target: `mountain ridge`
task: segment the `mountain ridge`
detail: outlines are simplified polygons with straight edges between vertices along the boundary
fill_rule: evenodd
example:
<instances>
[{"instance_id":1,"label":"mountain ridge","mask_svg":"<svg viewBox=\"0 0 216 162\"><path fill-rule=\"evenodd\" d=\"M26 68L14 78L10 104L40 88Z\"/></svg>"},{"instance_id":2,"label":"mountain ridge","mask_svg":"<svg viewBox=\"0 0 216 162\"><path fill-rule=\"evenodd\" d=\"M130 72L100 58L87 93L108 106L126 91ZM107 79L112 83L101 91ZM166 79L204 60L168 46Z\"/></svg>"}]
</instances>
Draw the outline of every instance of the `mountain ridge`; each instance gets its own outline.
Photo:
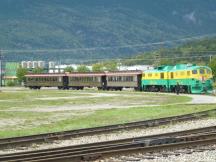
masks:
<instances>
[{"instance_id":1,"label":"mountain ridge","mask_svg":"<svg viewBox=\"0 0 216 162\"><path fill-rule=\"evenodd\" d=\"M39 0L35 1L31 0L2 0L0 7L0 49L54 49L103 47L121 46L131 44L143 44L153 42L157 42L194 36L207 34L216 33L216 3L212 0L183 0L180 2L176 0L164 0L163 2L159 0L149 1L151 0L134 0L133 2L129 0L93 0L89 1L83 0ZM128 48L124 49L117 49L93 51L80 51L71 53L70 56L76 59L84 59L91 55L91 58L102 57L112 58L127 57L146 50L151 50L148 48ZM58 59L61 55L63 59L67 59L69 54L61 53L47 53L43 56L34 53L22 54L22 56L16 56L17 59L28 59L41 57L44 59ZM7 54L8 59L13 59L15 54Z\"/></svg>"}]
</instances>

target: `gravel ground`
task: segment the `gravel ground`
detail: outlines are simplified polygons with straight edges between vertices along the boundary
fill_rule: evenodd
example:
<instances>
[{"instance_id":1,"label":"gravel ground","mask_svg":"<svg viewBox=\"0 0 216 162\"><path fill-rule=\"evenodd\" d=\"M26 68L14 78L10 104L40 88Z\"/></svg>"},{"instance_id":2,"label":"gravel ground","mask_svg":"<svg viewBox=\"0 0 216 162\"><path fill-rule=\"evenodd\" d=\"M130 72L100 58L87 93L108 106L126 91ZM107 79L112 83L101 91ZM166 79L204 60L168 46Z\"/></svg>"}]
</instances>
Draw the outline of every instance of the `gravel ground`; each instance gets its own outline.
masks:
<instances>
[{"instance_id":1,"label":"gravel ground","mask_svg":"<svg viewBox=\"0 0 216 162\"><path fill-rule=\"evenodd\" d=\"M110 159L106 159L95 161L96 162L141 162L196 162L215 162L216 160L216 145L211 145L213 146L202 146L195 148L191 148L189 151L188 149L184 150L185 149L182 150L164 151L160 153L158 152L152 154L148 153L141 153L127 156L123 156L117 157L119 156L108 158ZM202 152L199 151L202 150ZM173 155L176 154L178 155Z\"/></svg>"},{"instance_id":2,"label":"gravel ground","mask_svg":"<svg viewBox=\"0 0 216 162\"><path fill-rule=\"evenodd\" d=\"M216 103L216 97L214 96L199 95L184 95L187 96L192 97L192 101L189 103L196 104L209 104Z\"/></svg>"},{"instance_id":3,"label":"gravel ground","mask_svg":"<svg viewBox=\"0 0 216 162\"><path fill-rule=\"evenodd\" d=\"M14 149L0 150L0 154L25 151L36 150L50 148L61 147L65 146L74 145L84 144L98 142L104 141L121 139L126 138L136 137L148 135L149 135L172 132L176 131L180 131L189 129L202 128L200 127L215 126L216 120L216 119L204 119L200 120L184 122L183 122L171 125L167 125L159 127L143 129L139 129L126 131L120 131L107 134L96 135L92 136L86 136L74 138L70 140L63 140L55 141L55 142L51 144L47 144L37 145L35 144L31 147L25 147Z\"/></svg>"},{"instance_id":4,"label":"gravel ground","mask_svg":"<svg viewBox=\"0 0 216 162\"><path fill-rule=\"evenodd\" d=\"M0 111L7 112L54 112L62 111L79 110L92 110L111 109L116 108L120 109L138 107L138 106L147 107L151 107L160 106L160 104L156 104L154 103L150 104L151 101L146 102L148 101L143 100L142 102L138 103L129 103L125 104L119 103L115 103L95 104L97 103L91 104L70 105L62 106L53 106L45 108L39 108L39 107L28 109L19 109L13 110L15 109L0 110ZM186 103L174 103L163 105L166 106L172 105L187 104L216 104L216 98L215 96L197 95L192 95L182 94L179 96L187 96L192 98L192 100L190 102ZM97 93L95 94L90 94L93 96L83 96L83 98L102 97L114 97L120 95L118 94L111 94L101 93ZM71 97L59 97L39 98L36 99L40 100L49 100L66 99L70 99L79 98L81 97L73 96ZM176 95L174 94L168 93L165 95ZM163 94L165 93L160 93ZM124 95L127 96L129 95ZM1 99L0 101L1 103Z\"/></svg>"}]
</instances>

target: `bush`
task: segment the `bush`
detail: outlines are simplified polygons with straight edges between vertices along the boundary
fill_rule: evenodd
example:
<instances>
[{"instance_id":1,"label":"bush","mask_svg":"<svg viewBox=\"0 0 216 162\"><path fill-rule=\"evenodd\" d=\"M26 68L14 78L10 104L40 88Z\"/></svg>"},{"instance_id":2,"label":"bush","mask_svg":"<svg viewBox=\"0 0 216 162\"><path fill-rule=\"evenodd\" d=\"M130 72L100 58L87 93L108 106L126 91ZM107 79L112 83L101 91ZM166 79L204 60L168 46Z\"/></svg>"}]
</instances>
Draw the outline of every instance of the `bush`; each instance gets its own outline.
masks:
<instances>
[{"instance_id":1,"label":"bush","mask_svg":"<svg viewBox=\"0 0 216 162\"><path fill-rule=\"evenodd\" d=\"M213 86L216 90L216 82L215 83L214 81Z\"/></svg>"},{"instance_id":2,"label":"bush","mask_svg":"<svg viewBox=\"0 0 216 162\"><path fill-rule=\"evenodd\" d=\"M11 87L16 85L14 81L9 81L5 84L10 87Z\"/></svg>"}]
</instances>

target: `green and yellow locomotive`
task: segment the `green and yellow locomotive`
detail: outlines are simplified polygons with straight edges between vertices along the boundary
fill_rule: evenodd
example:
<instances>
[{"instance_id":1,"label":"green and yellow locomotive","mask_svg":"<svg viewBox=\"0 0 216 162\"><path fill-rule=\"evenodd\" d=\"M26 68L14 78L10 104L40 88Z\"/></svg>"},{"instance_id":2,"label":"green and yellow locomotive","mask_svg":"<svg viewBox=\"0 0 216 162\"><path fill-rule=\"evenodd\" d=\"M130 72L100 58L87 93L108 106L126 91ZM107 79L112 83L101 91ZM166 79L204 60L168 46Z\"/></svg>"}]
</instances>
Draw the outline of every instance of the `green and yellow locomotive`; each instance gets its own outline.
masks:
<instances>
[{"instance_id":1,"label":"green and yellow locomotive","mask_svg":"<svg viewBox=\"0 0 216 162\"><path fill-rule=\"evenodd\" d=\"M200 66L183 64L179 64L174 66L161 66L156 68L152 70L140 71L126 71L106 72L94 73L90 72L86 73L81 73L73 72L75 73L52 74L30 74L26 75L26 81L25 86L34 89L39 89L42 87L57 87L60 89L82 89L86 87L96 87L103 90L121 90L124 88L133 88L136 90L148 91L153 92L174 92L177 90L181 93L192 93L196 94L207 93L211 93L213 89L213 79L212 72L210 68L206 66Z\"/></svg>"},{"instance_id":2,"label":"green and yellow locomotive","mask_svg":"<svg viewBox=\"0 0 216 162\"><path fill-rule=\"evenodd\" d=\"M142 87L143 91L152 91L171 92L175 92L177 84L179 84L180 88L180 92L185 93L192 93L196 94L207 93L211 93L213 89L213 79L212 72L210 68L206 66L200 66L183 64L179 64L175 66L161 66L153 70L149 70L145 71L142 77Z\"/></svg>"}]
</instances>

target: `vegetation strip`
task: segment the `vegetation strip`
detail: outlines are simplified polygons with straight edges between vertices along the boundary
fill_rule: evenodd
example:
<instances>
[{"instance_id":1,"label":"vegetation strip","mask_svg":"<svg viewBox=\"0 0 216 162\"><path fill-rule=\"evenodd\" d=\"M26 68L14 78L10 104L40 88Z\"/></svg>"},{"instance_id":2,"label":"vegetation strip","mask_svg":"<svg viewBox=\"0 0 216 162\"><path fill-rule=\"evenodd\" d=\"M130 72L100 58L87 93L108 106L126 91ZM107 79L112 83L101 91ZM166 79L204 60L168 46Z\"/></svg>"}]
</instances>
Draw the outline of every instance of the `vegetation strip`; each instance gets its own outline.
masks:
<instances>
[{"instance_id":1,"label":"vegetation strip","mask_svg":"<svg viewBox=\"0 0 216 162\"><path fill-rule=\"evenodd\" d=\"M50 159L54 160L56 158L60 160L64 160L64 158L71 157L74 161L73 157L75 158L79 157L80 158L87 158L92 157L87 154L93 154L97 152L104 153L106 154L107 152L112 153L119 152L127 150L129 151L135 149L141 149L147 147L158 146L166 144L170 144L177 143L199 140L209 140L214 139L215 141L216 135L216 126L212 126L214 127L209 127L197 129L189 130L185 131L162 134L157 135L140 137L113 141L109 141L100 143L89 144L73 146L63 147L62 148L50 149L35 151L28 152L3 155L0 157L0 161L27 161L39 161L42 159L48 159L44 161L50 161ZM91 160L87 159L85 160Z\"/></svg>"},{"instance_id":2,"label":"vegetation strip","mask_svg":"<svg viewBox=\"0 0 216 162\"><path fill-rule=\"evenodd\" d=\"M0 139L0 147L1 149L9 147L13 147L22 145L27 145L35 143L39 143L48 142L55 140L65 139L78 136L89 135L99 134L114 131L126 129L131 129L143 127L152 127L171 123L175 122L184 121L195 119L197 119L209 116L209 114L215 113L216 109L212 109L214 110L210 110L189 114L183 115L164 118L160 118L158 119L141 121L137 122L127 123L123 124L111 125L100 127L91 128L75 130L68 131L58 132L43 134L28 136L19 137L9 138Z\"/></svg>"}]
</instances>

